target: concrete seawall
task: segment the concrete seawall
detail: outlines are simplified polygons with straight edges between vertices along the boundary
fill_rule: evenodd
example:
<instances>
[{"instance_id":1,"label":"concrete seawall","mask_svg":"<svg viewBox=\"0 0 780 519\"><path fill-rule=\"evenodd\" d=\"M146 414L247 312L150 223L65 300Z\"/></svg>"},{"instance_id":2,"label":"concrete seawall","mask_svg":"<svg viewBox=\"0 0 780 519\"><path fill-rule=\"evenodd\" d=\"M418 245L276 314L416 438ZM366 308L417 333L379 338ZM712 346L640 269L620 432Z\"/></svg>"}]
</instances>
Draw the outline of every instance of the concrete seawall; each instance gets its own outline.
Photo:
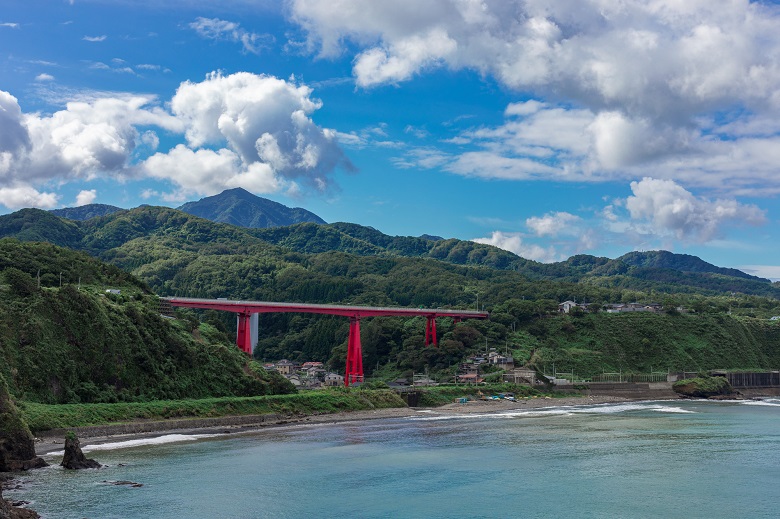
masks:
<instances>
[{"instance_id":1,"label":"concrete seawall","mask_svg":"<svg viewBox=\"0 0 780 519\"><path fill-rule=\"evenodd\" d=\"M273 414L265 414L261 415L229 416L223 417L183 419L151 421L142 421L107 425L54 429L39 433L38 438L64 438L67 431L73 431L81 438L149 433L220 427L230 427L275 425L300 418Z\"/></svg>"}]
</instances>

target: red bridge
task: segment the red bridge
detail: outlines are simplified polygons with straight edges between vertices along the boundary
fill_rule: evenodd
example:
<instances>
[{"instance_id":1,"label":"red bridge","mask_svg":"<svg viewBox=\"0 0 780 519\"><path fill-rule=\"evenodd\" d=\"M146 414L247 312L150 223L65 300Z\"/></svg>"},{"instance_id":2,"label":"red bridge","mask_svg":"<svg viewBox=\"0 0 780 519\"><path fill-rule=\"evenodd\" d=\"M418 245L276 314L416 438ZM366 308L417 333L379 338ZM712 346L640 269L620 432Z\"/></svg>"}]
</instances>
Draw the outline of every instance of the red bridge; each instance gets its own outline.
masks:
<instances>
[{"instance_id":1,"label":"red bridge","mask_svg":"<svg viewBox=\"0 0 780 519\"><path fill-rule=\"evenodd\" d=\"M292 312L347 316L350 323L346 364L345 385L364 381L359 321L364 317L389 316L426 316L425 345L437 345L436 317L450 317L458 321L468 318L485 319L490 315L486 312L462 310L380 307L369 307L345 305L330 305L252 301L240 301L220 299L201 299L169 297L160 299L169 303L173 306L228 311L238 314L237 347L248 354L252 353L252 343L250 319L253 314L277 312L291 313Z\"/></svg>"}]
</instances>

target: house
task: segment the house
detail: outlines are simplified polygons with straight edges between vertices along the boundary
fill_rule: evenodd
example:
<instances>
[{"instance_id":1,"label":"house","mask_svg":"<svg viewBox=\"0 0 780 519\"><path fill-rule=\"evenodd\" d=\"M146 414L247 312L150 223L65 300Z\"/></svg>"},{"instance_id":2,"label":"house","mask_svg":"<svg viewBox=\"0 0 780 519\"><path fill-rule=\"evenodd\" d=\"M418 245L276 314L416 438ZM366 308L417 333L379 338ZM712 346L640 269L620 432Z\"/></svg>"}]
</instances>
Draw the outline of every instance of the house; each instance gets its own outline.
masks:
<instances>
[{"instance_id":1,"label":"house","mask_svg":"<svg viewBox=\"0 0 780 519\"><path fill-rule=\"evenodd\" d=\"M432 386L439 385L435 381L431 379L427 376L422 374L413 374L413 386Z\"/></svg>"},{"instance_id":2,"label":"house","mask_svg":"<svg viewBox=\"0 0 780 519\"><path fill-rule=\"evenodd\" d=\"M559 313L570 313L571 309L579 307L576 302L569 300L563 302L558 305L558 309Z\"/></svg>"},{"instance_id":3,"label":"house","mask_svg":"<svg viewBox=\"0 0 780 519\"><path fill-rule=\"evenodd\" d=\"M275 364L277 371L283 375L287 376L293 374L295 370L295 364L287 359L282 359Z\"/></svg>"},{"instance_id":4,"label":"house","mask_svg":"<svg viewBox=\"0 0 780 519\"><path fill-rule=\"evenodd\" d=\"M308 370L311 368L323 368L323 363L321 362L311 361L307 361L302 364L301 368L304 370Z\"/></svg>"},{"instance_id":5,"label":"house","mask_svg":"<svg viewBox=\"0 0 780 519\"><path fill-rule=\"evenodd\" d=\"M344 384L344 376L331 372L326 374L324 378L324 386L338 386Z\"/></svg>"},{"instance_id":6,"label":"house","mask_svg":"<svg viewBox=\"0 0 780 519\"><path fill-rule=\"evenodd\" d=\"M619 304L609 304L605 307L607 313L639 312L646 312L661 313L663 310L663 306L658 303L652 303L646 304L633 302L635 303Z\"/></svg>"},{"instance_id":7,"label":"house","mask_svg":"<svg viewBox=\"0 0 780 519\"><path fill-rule=\"evenodd\" d=\"M323 379L326 373L327 373L325 369L321 367L314 366L307 368L303 368L302 371L307 377L314 379L319 379L319 380Z\"/></svg>"},{"instance_id":8,"label":"house","mask_svg":"<svg viewBox=\"0 0 780 519\"><path fill-rule=\"evenodd\" d=\"M500 354L492 350L488 356L488 363L495 365L497 365L503 369L512 369L514 366L514 362L513 357Z\"/></svg>"},{"instance_id":9,"label":"house","mask_svg":"<svg viewBox=\"0 0 780 519\"><path fill-rule=\"evenodd\" d=\"M482 383L485 379L480 378L477 373L469 374L461 374L457 376L457 382L469 384L477 384Z\"/></svg>"}]
</instances>

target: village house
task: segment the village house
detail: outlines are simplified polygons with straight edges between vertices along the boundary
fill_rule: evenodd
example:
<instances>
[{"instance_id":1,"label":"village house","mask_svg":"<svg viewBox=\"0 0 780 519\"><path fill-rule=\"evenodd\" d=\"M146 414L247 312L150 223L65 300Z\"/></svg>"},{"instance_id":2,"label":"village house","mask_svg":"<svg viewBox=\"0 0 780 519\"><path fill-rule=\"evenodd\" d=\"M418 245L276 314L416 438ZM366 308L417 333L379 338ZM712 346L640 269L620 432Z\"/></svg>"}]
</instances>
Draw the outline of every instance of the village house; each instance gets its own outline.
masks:
<instances>
[{"instance_id":1,"label":"village house","mask_svg":"<svg viewBox=\"0 0 780 519\"><path fill-rule=\"evenodd\" d=\"M488 356L488 364L496 365L500 368L506 370L514 368L514 362L513 357L507 355L503 355L495 351L491 351Z\"/></svg>"},{"instance_id":2,"label":"village house","mask_svg":"<svg viewBox=\"0 0 780 519\"><path fill-rule=\"evenodd\" d=\"M481 378L477 373L472 373L474 374L468 373L470 374L459 374L457 377L457 382L461 383L470 384L477 384L481 383L485 380Z\"/></svg>"},{"instance_id":3,"label":"village house","mask_svg":"<svg viewBox=\"0 0 780 519\"><path fill-rule=\"evenodd\" d=\"M324 378L324 386L338 386L344 384L344 376L331 372L326 374Z\"/></svg>"},{"instance_id":4,"label":"village house","mask_svg":"<svg viewBox=\"0 0 780 519\"><path fill-rule=\"evenodd\" d=\"M275 364L276 370L283 375L288 376L294 373L296 367L294 363L286 359L282 359Z\"/></svg>"},{"instance_id":5,"label":"village house","mask_svg":"<svg viewBox=\"0 0 780 519\"><path fill-rule=\"evenodd\" d=\"M626 304L609 304L605 306L606 312L611 313L638 312L650 312L659 313L663 311L662 305L657 303L644 304L638 303L628 303Z\"/></svg>"}]
</instances>

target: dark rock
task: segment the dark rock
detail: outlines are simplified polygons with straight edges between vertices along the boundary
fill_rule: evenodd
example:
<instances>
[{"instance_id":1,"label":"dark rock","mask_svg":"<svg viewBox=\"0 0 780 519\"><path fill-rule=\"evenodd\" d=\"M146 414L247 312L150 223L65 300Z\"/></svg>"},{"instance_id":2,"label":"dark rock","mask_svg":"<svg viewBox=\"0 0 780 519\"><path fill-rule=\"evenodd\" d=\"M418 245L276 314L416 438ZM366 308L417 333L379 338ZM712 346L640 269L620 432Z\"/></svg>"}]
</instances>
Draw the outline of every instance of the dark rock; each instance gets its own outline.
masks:
<instances>
[{"instance_id":1,"label":"dark rock","mask_svg":"<svg viewBox=\"0 0 780 519\"><path fill-rule=\"evenodd\" d=\"M43 459L36 456L34 446L34 439L27 425L12 400L9 393L4 379L0 378L0 472L6 472L32 469L47 466Z\"/></svg>"},{"instance_id":2,"label":"dark rock","mask_svg":"<svg viewBox=\"0 0 780 519\"><path fill-rule=\"evenodd\" d=\"M93 459L87 459L80 448L80 443L75 433L69 432L66 438L64 455L61 464L64 468L74 470L92 468L100 468L101 464Z\"/></svg>"},{"instance_id":3,"label":"dark rock","mask_svg":"<svg viewBox=\"0 0 780 519\"><path fill-rule=\"evenodd\" d=\"M129 486L133 488L138 488L143 487L143 484L135 482L124 480L114 481L104 480L103 483L104 483L117 486Z\"/></svg>"},{"instance_id":4,"label":"dark rock","mask_svg":"<svg viewBox=\"0 0 780 519\"><path fill-rule=\"evenodd\" d=\"M16 507L16 503L12 504L3 499L2 494L2 487L0 484L0 519L39 519L40 517L35 511L28 509Z\"/></svg>"}]
</instances>

